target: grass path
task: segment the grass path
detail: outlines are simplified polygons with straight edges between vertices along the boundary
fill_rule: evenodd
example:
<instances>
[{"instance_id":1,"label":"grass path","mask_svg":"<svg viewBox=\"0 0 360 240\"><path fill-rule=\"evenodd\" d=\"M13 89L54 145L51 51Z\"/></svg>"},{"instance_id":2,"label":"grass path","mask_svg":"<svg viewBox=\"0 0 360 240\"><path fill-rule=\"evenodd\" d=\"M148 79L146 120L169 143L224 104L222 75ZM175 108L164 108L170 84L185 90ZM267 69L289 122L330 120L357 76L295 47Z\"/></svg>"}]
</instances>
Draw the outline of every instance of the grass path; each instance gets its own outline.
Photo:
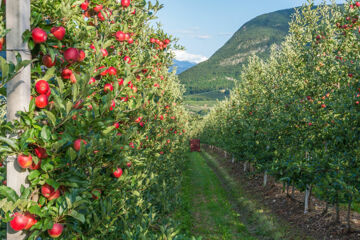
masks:
<instances>
[{"instance_id":1,"label":"grass path","mask_svg":"<svg viewBox=\"0 0 360 240\"><path fill-rule=\"evenodd\" d=\"M183 204L182 208L178 210L177 215L180 220L183 224L183 230L198 239L208 240L250 240L254 239L269 240L302 239L291 233L291 231L284 223L280 223L277 219L264 209L253 199L246 196L239 183L235 181L217 161L214 157L205 152L201 153L188 153L188 162L185 168L184 179L182 187L182 196Z\"/></svg>"}]
</instances>

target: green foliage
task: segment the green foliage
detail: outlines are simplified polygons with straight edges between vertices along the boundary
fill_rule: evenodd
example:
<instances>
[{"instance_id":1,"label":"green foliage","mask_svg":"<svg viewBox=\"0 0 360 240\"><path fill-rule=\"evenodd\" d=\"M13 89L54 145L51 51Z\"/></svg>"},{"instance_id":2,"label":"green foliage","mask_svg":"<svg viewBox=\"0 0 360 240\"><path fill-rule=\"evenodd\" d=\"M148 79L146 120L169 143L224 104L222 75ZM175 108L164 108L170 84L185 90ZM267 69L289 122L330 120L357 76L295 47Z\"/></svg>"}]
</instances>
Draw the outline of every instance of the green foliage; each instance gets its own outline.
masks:
<instances>
[{"instance_id":1,"label":"green foliage","mask_svg":"<svg viewBox=\"0 0 360 240\"><path fill-rule=\"evenodd\" d=\"M316 8L310 0L307 5L297 10L290 24L289 34L280 47L273 47L269 58L264 61L254 55L242 69L241 81L231 94L231 98L218 104L203 121L203 129L194 134L201 136L202 141L219 146L234 155L236 159L253 163L259 173L265 171L286 184L293 185L303 191L308 186L315 186L317 197L331 204L360 202L359 160L359 116L360 92L358 64L360 60L359 43L359 30L360 24L358 20L360 9L350 1L343 7L322 5Z\"/></svg>"},{"instance_id":2,"label":"green foliage","mask_svg":"<svg viewBox=\"0 0 360 240\"><path fill-rule=\"evenodd\" d=\"M29 188L22 188L21 196L14 196L9 187L1 186L0 191L1 198L0 207L1 220L5 223L11 221L13 212L33 213L38 222L27 231L28 239L49 238L47 231L56 223L64 224L64 231L58 239L173 239L178 234L177 225L169 216L176 206L183 159L184 143L187 143L188 114L182 105L183 90L175 74L167 72L172 63L172 54L148 41L153 37L163 40L172 38L160 29L150 27L148 22L154 18L161 5L140 0L132 0L130 7L124 8L117 0L91 1L87 12L80 8L81 0L42 0L31 2L31 28L43 28L48 34L47 42L35 44L30 31L23 33L23 39L28 43L35 61L31 64L32 96L28 112L18 112L19 119L12 123L0 122L0 136L17 136L0 139L0 162L6 165L5 159L10 155L32 154L33 168L39 163L38 169L28 169ZM37 80L47 80L51 90L48 96L49 104L44 108L39 108L35 100L39 94L35 88ZM64 58L64 51L69 48L76 48L85 52L85 60L68 63ZM60 41L49 32L53 26L63 26L67 30L64 39ZM52 199L41 192L45 184L51 186L54 192L58 191L60 197ZM114 36L119 31L129 33L134 42L120 41ZM46 53L56 62L53 68L46 68L41 60ZM2 69L15 69L21 65L2 62ZM77 152L74 143L78 138L86 141ZM121 178L114 178L113 171L120 167L123 171ZM0 181L6 178L5 167L0 167ZM65 68L73 71L68 80L62 73ZM103 4L103 10L97 13L92 9L98 4ZM105 84L112 84L114 91L104 91ZM117 74L107 74L106 69L115 68ZM124 56L131 57L131 63L125 63ZM9 81L14 75L3 74ZM109 55L103 54L100 49L106 49ZM95 83L89 82L92 76ZM0 85L2 92L5 87Z\"/></svg>"}]
</instances>

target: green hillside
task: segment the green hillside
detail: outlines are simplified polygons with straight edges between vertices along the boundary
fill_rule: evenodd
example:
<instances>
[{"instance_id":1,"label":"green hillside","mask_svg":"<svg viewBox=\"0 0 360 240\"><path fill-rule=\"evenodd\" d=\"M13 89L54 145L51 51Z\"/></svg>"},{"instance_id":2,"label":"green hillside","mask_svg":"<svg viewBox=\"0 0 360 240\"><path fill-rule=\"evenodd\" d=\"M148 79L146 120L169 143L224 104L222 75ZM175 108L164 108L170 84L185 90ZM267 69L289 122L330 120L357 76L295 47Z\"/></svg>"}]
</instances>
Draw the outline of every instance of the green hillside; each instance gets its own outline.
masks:
<instances>
[{"instance_id":1,"label":"green hillside","mask_svg":"<svg viewBox=\"0 0 360 240\"><path fill-rule=\"evenodd\" d=\"M229 91L224 91L232 88L239 77L242 65L246 62L248 57L254 53L261 57L265 57L269 56L270 48L273 43L280 44L288 32L291 15L296 11L293 9L287 9L258 16L245 24L233 35L231 39L210 58L206 61L199 64L191 68L179 75L181 82L186 85L187 93L187 99L195 101L198 100L209 100L220 99L227 95Z\"/></svg>"}]
</instances>

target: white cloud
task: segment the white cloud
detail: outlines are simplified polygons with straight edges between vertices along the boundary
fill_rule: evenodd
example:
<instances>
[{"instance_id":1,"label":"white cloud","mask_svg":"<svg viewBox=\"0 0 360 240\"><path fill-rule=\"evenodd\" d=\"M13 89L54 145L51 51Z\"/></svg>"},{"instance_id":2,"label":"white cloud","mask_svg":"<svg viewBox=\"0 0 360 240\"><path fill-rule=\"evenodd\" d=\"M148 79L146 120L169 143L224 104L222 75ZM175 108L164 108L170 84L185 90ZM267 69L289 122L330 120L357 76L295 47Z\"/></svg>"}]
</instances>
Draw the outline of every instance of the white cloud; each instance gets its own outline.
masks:
<instances>
[{"instance_id":1,"label":"white cloud","mask_svg":"<svg viewBox=\"0 0 360 240\"><path fill-rule=\"evenodd\" d=\"M173 51L175 54L175 59L181 61L186 61L198 63L205 61L209 58L206 57L201 55L193 54L187 52L183 50L173 50Z\"/></svg>"}]
</instances>

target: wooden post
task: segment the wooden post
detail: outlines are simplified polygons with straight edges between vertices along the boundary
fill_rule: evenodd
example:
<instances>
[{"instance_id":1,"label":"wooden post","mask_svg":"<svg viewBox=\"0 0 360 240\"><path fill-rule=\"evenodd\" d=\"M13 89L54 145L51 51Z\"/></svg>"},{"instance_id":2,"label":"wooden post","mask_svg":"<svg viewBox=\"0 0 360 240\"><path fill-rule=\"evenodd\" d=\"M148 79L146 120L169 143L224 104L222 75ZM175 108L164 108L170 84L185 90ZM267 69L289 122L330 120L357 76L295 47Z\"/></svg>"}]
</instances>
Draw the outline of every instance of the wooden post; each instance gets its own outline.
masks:
<instances>
[{"instance_id":1,"label":"wooden post","mask_svg":"<svg viewBox=\"0 0 360 240\"><path fill-rule=\"evenodd\" d=\"M20 53L23 60L31 60L31 55L28 49L27 43L24 43L22 39L22 35L25 30L30 29L30 0L12 0L10 1L6 1L6 28L12 30L7 34L6 41L7 50L7 60L16 63L16 54ZM30 103L31 73L30 65L23 70L13 79L7 84L7 120L12 121L17 118L16 113L18 111L27 111ZM21 185L27 186L26 182L25 182L28 172L21 169L18 165L16 160L16 156L9 156L7 160L7 185L13 189L19 194ZM23 231L14 232L8 224L7 233L7 240L20 240L25 239L26 236Z\"/></svg>"}]
</instances>

